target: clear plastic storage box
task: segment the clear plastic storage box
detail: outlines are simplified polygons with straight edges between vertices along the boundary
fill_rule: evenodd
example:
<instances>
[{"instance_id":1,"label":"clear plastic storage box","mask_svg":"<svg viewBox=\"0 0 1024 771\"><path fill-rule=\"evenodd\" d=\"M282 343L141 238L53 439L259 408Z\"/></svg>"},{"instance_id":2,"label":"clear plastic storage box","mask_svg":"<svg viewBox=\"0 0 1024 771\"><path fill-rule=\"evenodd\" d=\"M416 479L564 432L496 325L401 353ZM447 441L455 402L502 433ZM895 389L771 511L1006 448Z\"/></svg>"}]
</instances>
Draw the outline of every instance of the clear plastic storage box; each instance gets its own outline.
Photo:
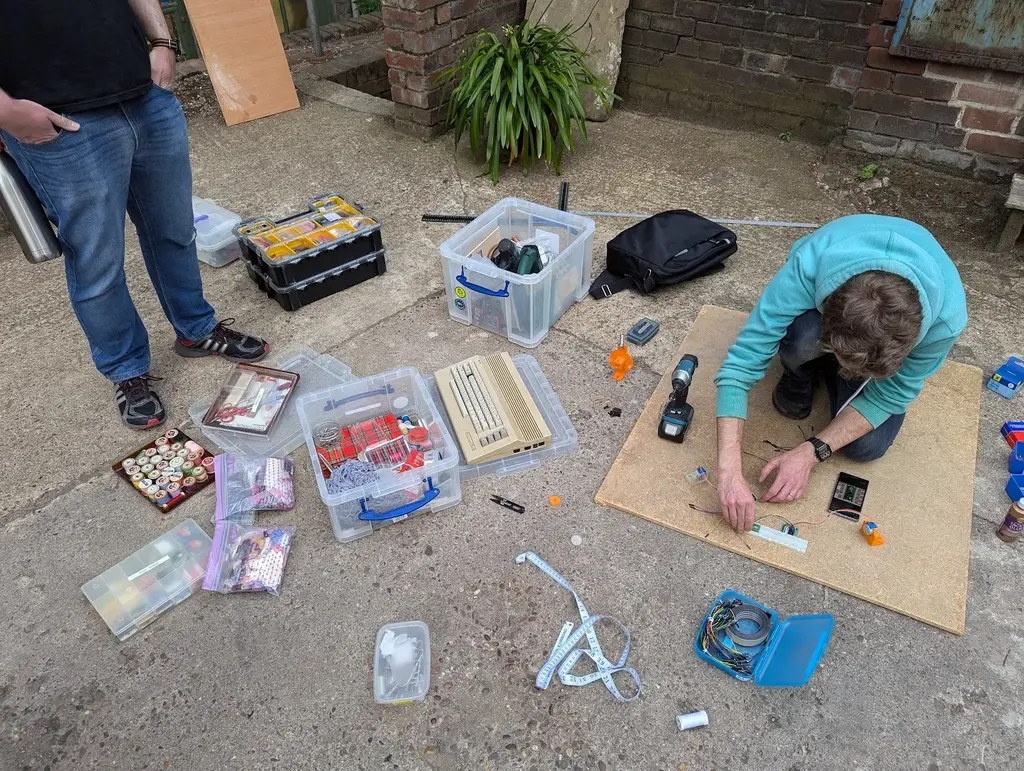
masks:
<instances>
[{"instance_id":1,"label":"clear plastic storage box","mask_svg":"<svg viewBox=\"0 0 1024 771\"><path fill-rule=\"evenodd\" d=\"M544 420L551 431L552 437L548 446L505 458L474 465L466 465L460 454L459 477L462 482L489 475L502 476L524 472L544 465L557 457L575 452L579 448L578 435L561 403L535 358L527 353L511 357L513 362ZM444 405L433 375L429 375L425 379L429 392L436 404ZM442 417L451 434L451 424L442 408Z\"/></svg>"},{"instance_id":2,"label":"clear plastic storage box","mask_svg":"<svg viewBox=\"0 0 1024 771\"><path fill-rule=\"evenodd\" d=\"M374 528L404 520L411 516L446 509L458 504L462 497L458 471L459 451L423 379L415 369L404 368L305 395L295 400L297 410L321 497L327 507L337 541L347 542L372 534ZM421 466L404 470L380 469L376 481L340 491L329 488L321 463L314 435L324 426L337 428L354 427L387 415L414 417L428 429L434 457Z\"/></svg>"},{"instance_id":3,"label":"clear plastic storage box","mask_svg":"<svg viewBox=\"0 0 1024 771\"><path fill-rule=\"evenodd\" d=\"M428 626L419 620L387 624L378 631L374 656L374 698L378 704L399 705L422 701L429 690L430 678L430 639Z\"/></svg>"},{"instance_id":4,"label":"clear plastic storage box","mask_svg":"<svg viewBox=\"0 0 1024 771\"><path fill-rule=\"evenodd\" d=\"M81 587L83 593L119 640L125 640L156 619L159 615L188 598L200 587L205 576L211 547L211 538L193 521L189 518Z\"/></svg>"},{"instance_id":5,"label":"clear plastic storage box","mask_svg":"<svg viewBox=\"0 0 1024 771\"><path fill-rule=\"evenodd\" d=\"M241 221L241 217L205 199L193 197L192 200L198 259L213 267L222 267L242 256L241 246L234 231L235 226Z\"/></svg>"},{"instance_id":6,"label":"clear plastic storage box","mask_svg":"<svg viewBox=\"0 0 1024 771\"><path fill-rule=\"evenodd\" d=\"M534 348L544 339L557 319L588 292L590 281L594 227L592 220L520 199L509 198L500 201L441 245L445 284L450 316L455 321L481 327L524 347ZM552 242L556 236L558 244L557 253L539 274L520 275L498 268L481 252L488 251L501 238L528 240L539 238Z\"/></svg>"},{"instance_id":7,"label":"clear plastic storage box","mask_svg":"<svg viewBox=\"0 0 1024 771\"><path fill-rule=\"evenodd\" d=\"M303 443L303 430L299 420L296 404L301 396L353 381L351 369L347 365L327 354L319 354L307 347L286 352L272 359L276 363L266 365L298 374L299 380L283 412L267 435L247 434L203 425L202 421L212 402L212 397L197 402L189 408L189 414L194 423L201 429L205 437L227 453L238 455L268 457L286 457Z\"/></svg>"}]
</instances>

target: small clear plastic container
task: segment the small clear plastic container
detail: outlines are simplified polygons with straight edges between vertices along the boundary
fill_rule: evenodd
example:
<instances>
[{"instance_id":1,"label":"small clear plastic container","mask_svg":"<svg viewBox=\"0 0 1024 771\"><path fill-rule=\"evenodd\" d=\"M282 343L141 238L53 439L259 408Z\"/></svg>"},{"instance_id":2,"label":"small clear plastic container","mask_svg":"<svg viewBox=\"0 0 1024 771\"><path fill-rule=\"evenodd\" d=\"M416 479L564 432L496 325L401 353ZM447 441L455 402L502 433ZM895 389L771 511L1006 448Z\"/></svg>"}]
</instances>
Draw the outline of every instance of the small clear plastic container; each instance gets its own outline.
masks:
<instances>
[{"instance_id":1,"label":"small clear plastic container","mask_svg":"<svg viewBox=\"0 0 1024 771\"><path fill-rule=\"evenodd\" d=\"M158 616L186 599L199 589L205 577L211 546L211 539L194 520L189 518L81 587L83 593L118 639L123 641L154 621Z\"/></svg>"},{"instance_id":2,"label":"small clear plastic container","mask_svg":"<svg viewBox=\"0 0 1024 771\"><path fill-rule=\"evenodd\" d=\"M589 291L595 225L592 220L520 199L508 198L500 201L440 246L450 318L458 322L483 328L526 348L536 347L546 336L556 320ZM520 242L538 239L545 244L553 243L557 236L558 252L538 274L518 275L499 268L488 259L489 250L502 238L518 238Z\"/></svg>"},{"instance_id":3,"label":"small clear plastic container","mask_svg":"<svg viewBox=\"0 0 1024 771\"><path fill-rule=\"evenodd\" d=\"M212 399L207 398L192 405L189 409L189 414L194 423L200 427L204 436L227 453L245 456L274 457L286 457L303 443L303 434L295 403L302 395L312 393L354 380L351 370L347 365L327 354L319 354L307 347L288 351L276 357L276 363L267 365L298 374L299 379L291 398L269 433L265 436L241 433L203 425L202 420L210 406Z\"/></svg>"},{"instance_id":4,"label":"small clear plastic container","mask_svg":"<svg viewBox=\"0 0 1024 771\"><path fill-rule=\"evenodd\" d=\"M430 639L428 626L419 620L387 624L378 631L374 656L374 698L378 704L400 705L423 701L429 689L430 679Z\"/></svg>"},{"instance_id":5,"label":"small clear plastic container","mask_svg":"<svg viewBox=\"0 0 1024 771\"><path fill-rule=\"evenodd\" d=\"M213 267L221 267L230 263L242 256L241 247L233 229L241 220L240 216L202 198L192 197L197 252L199 260Z\"/></svg>"},{"instance_id":6,"label":"small clear plastic container","mask_svg":"<svg viewBox=\"0 0 1024 771\"><path fill-rule=\"evenodd\" d=\"M411 516L447 509L461 503L462 496L458 470L459 450L420 374L413 368L403 368L313 393L294 399L321 497L327 507L336 540L347 542L372 534L375 528L402 521ZM425 465L399 472L379 470L377 481L337 493L328 489L314 437L314 430L326 422L342 427L372 420L388 414L417 416L428 427L433 456Z\"/></svg>"},{"instance_id":7,"label":"small clear plastic container","mask_svg":"<svg viewBox=\"0 0 1024 771\"><path fill-rule=\"evenodd\" d=\"M535 358L527 353L511 357L513 362L544 420L552 434L551 442L546 447L500 459L474 465L466 465L460 451L459 477L461 482L489 475L502 476L524 472L544 465L559 456L574 453L579 447L578 435L561 403ZM436 404L443 404L434 375L424 378L429 391ZM447 413L441 413L449 432L453 433Z\"/></svg>"}]
</instances>

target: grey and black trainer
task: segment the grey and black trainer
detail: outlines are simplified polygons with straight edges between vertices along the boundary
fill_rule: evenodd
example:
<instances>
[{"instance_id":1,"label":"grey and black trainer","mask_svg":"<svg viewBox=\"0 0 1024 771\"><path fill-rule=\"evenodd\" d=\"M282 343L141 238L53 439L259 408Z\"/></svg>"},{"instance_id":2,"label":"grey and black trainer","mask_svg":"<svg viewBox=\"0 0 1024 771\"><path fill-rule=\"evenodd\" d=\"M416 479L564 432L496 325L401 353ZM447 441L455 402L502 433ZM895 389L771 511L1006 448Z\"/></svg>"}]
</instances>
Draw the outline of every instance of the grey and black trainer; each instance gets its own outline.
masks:
<instances>
[{"instance_id":1,"label":"grey and black trainer","mask_svg":"<svg viewBox=\"0 0 1024 771\"><path fill-rule=\"evenodd\" d=\"M207 337L197 341L175 340L175 350L180 356L189 357L220 356L230 361L245 363L257 362L265 358L270 351L270 345L261 339L232 330L230 326L236 320L230 318L220 321Z\"/></svg>"},{"instance_id":2,"label":"grey and black trainer","mask_svg":"<svg viewBox=\"0 0 1024 771\"><path fill-rule=\"evenodd\" d=\"M815 387L814 375L798 374L785 370L772 394L772 402L777 411L784 416L791 419L802 420L808 417L812 409Z\"/></svg>"},{"instance_id":3,"label":"grey and black trainer","mask_svg":"<svg viewBox=\"0 0 1024 771\"><path fill-rule=\"evenodd\" d=\"M125 425L132 429L143 430L158 426L165 421L165 410L159 397L151 388L151 383L160 380L147 374L116 383L115 390L116 400L121 418Z\"/></svg>"}]
</instances>

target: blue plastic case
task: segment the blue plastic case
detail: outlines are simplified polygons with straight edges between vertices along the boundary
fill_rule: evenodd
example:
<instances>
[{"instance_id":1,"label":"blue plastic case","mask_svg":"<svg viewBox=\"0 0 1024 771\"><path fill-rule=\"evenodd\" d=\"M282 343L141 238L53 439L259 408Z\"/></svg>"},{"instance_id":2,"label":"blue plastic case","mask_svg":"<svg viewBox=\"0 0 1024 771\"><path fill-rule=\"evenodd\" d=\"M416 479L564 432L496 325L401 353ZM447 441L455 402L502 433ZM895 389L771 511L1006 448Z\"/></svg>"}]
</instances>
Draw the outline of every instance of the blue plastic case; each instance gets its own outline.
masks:
<instances>
[{"instance_id":1,"label":"blue plastic case","mask_svg":"<svg viewBox=\"0 0 1024 771\"><path fill-rule=\"evenodd\" d=\"M831 614L801 615L782 620L775 611L752 599L732 590L725 590L717 599L712 608L722 602L735 599L759 607L771 617L772 628L767 640L758 654L752 677L739 674L729 669L702 651L698 642L699 632L694 641L694 649L698 657L737 679L747 681L752 679L759 687L789 687L802 686L809 681L822 657L829 642L835 621ZM701 629L706 625L711 609L701 622Z\"/></svg>"}]
</instances>

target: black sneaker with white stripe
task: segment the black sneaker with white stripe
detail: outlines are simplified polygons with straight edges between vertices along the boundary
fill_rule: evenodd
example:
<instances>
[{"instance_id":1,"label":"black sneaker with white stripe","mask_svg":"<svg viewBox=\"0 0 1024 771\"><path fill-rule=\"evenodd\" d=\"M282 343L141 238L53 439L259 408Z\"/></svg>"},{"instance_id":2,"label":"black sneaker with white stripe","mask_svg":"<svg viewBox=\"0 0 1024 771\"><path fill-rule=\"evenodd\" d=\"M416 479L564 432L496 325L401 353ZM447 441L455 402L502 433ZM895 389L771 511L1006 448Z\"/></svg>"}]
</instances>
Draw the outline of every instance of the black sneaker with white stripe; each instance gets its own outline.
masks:
<instances>
[{"instance_id":1,"label":"black sneaker with white stripe","mask_svg":"<svg viewBox=\"0 0 1024 771\"><path fill-rule=\"evenodd\" d=\"M155 427L164 422L165 412L160 398L151 388L151 383L160 380L147 374L116 383L115 390L116 400L121 418L125 425L137 431Z\"/></svg>"},{"instance_id":2,"label":"black sneaker with white stripe","mask_svg":"<svg viewBox=\"0 0 1024 771\"><path fill-rule=\"evenodd\" d=\"M175 351L181 356L190 358L217 355L234 362L247 363L257 362L265 358L270 351L270 345L261 339L232 330L230 326L234 321L233 317L219 322L213 331L206 338L197 341L175 340Z\"/></svg>"}]
</instances>

